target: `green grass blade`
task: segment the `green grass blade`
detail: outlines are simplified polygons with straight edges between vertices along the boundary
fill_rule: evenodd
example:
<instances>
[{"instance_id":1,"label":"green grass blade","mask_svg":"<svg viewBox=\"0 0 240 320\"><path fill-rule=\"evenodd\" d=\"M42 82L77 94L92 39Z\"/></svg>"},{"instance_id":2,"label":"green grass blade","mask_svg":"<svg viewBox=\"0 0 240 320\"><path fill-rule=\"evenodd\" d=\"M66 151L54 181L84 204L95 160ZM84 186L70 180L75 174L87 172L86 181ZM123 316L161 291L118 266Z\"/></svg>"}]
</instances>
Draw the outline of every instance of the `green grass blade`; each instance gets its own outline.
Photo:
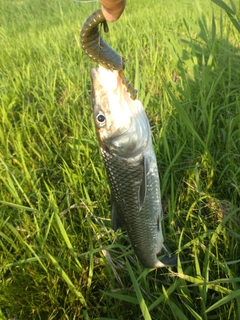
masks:
<instances>
[{"instance_id":1,"label":"green grass blade","mask_svg":"<svg viewBox=\"0 0 240 320\"><path fill-rule=\"evenodd\" d=\"M163 293L165 297L166 302L169 306L172 311L173 314L175 319L183 320L187 320L187 318L178 306L172 301L170 300L166 290L165 289L163 285L162 287Z\"/></svg>"},{"instance_id":2,"label":"green grass blade","mask_svg":"<svg viewBox=\"0 0 240 320\"><path fill-rule=\"evenodd\" d=\"M132 304L139 305L138 299L134 297L127 295L122 294L120 293L110 292L102 291L104 294L115 299L117 299L121 301L125 301Z\"/></svg>"},{"instance_id":3,"label":"green grass blade","mask_svg":"<svg viewBox=\"0 0 240 320\"><path fill-rule=\"evenodd\" d=\"M202 320L203 319L196 311L191 308L188 304L184 303L185 307L189 310L194 319L198 320Z\"/></svg>"},{"instance_id":4,"label":"green grass blade","mask_svg":"<svg viewBox=\"0 0 240 320\"><path fill-rule=\"evenodd\" d=\"M84 307L87 307L87 304L84 297L81 292L77 290L68 276L62 268L54 257L49 254L48 255L49 257L53 263L56 269L60 275L62 277L69 287L75 294L79 299L79 300Z\"/></svg>"},{"instance_id":5,"label":"green grass blade","mask_svg":"<svg viewBox=\"0 0 240 320\"><path fill-rule=\"evenodd\" d=\"M221 8L227 13L231 14L235 14L235 13L224 1L220 0L210 0Z\"/></svg>"},{"instance_id":6,"label":"green grass blade","mask_svg":"<svg viewBox=\"0 0 240 320\"><path fill-rule=\"evenodd\" d=\"M57 212L55 212L55 218L57 222L60 232L69 250L75 259L76 262L80 269L81 271L82 269L82 267L80 262L74 250L70 240L62 222Z\"/></svg>"},{"instance_id":7,"label":"green grass blade","mask_svg":"<svg viewBox=\"0 0 240 320\"><path fill-rule=\"evenodd\" d=\"M126 258L126 266L128 271L134 288L137 298L141 311L142 311L142 315L145 320L150 320L152 319L147 306L143 297L141 291L139 287L139 285L135 277L132 269L130 264Z\"/></svg>"},{"instance_id":8,"label":"green grass blade","mask_svg":"<svg viewBox=\"0 0 240 320\"><path fill-rule=\"evenodd\" d=\"M239 290L231 292L231 293L218 301L206 310L206 313L216 309L230 301L235 300L233 299L237 299L239 302L240 296L240 288Z\"/></svg>"}]
</instances>

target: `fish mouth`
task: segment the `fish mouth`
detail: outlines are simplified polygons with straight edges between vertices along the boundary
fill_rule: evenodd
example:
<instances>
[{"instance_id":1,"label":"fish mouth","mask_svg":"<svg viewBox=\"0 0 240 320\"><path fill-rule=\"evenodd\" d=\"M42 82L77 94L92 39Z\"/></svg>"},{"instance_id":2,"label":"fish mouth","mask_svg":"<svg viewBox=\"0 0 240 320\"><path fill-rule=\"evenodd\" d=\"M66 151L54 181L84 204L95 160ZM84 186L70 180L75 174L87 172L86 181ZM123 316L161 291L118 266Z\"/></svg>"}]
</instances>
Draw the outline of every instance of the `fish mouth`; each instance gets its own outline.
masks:
<instances>
[{"instance_id":1,"label":"fish mouth","mask_svg":"<svg viewBox=\"0 0 240 320\"><path fill-rule=\"evenodd\" d=\"M101 66L97 67L99 68L92 68L90 72L91 79L92 83L92 87L94 92L100 92L104 90L116 90L118 86L119 76L119 71L115 70L110 70L106 69ZM104 88L103 86L104 83Z\"/></svg>"}]
</instances>

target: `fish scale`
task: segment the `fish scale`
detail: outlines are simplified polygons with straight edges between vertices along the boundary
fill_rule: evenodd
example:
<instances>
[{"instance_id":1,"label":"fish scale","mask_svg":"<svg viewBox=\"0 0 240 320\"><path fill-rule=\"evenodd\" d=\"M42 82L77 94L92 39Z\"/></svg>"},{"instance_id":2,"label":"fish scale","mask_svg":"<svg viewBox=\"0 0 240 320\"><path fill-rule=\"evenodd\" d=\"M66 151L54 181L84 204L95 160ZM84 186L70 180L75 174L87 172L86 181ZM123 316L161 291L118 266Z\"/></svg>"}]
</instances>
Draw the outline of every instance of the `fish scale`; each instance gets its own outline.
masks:
<instances>
[{"instance_id":1,"label":"fish scale","mask_svg":"<svg viewBox=\"0 0 240 320\"><path fill-rule=\"evenodd\" d=\"M143 265L147 267L152 267L159 262L156 255L161 249L163 240L161 226L161 206L158 173L156 169L148 173L147 178L147 189L144 203L141 209L139 207L139 196L138 191L141 185L144 172L143 159L140 159L139 162L121 158L114 154L110 154L105 150L101 149L101 151L104 161L111 188L112 196L112 200L116 207L116 214L121 218L117 225L113 226L114 230L118 229L119 227L124 226L130 239L132 245L138 258Z\"/></svg>"}]
</instances>

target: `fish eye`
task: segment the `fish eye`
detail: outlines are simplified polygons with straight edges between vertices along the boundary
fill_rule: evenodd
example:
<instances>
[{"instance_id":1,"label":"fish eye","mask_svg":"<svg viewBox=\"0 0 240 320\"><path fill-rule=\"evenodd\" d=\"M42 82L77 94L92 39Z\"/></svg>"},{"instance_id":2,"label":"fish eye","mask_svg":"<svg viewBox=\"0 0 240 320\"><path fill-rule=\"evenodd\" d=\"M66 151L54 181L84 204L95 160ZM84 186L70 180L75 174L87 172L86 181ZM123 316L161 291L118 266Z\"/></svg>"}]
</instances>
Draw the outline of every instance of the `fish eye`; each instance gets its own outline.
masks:
<instances>
[{"instance_id":1,"label":"fish eye","mask_svg":"<svg viewBox=\"0 0 240 320\"><path fill-rule=\"evenodd\" d=\"M97 124L100 126L104 126L106 121L105 115L103 113L99 113L98 115L97 113L96 120Z\"/></svg>"}]
</instances>

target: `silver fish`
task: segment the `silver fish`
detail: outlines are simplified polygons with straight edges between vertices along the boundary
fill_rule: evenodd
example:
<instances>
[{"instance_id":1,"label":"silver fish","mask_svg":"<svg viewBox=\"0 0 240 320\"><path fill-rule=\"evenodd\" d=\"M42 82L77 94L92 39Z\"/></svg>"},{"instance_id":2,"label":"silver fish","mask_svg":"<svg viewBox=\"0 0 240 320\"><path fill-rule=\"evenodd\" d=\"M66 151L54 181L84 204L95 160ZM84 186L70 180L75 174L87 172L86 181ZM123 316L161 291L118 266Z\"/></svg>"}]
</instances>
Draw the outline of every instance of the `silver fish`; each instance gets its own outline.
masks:
<instances>
[{"instance_id":1,"label":"silver fish","mask_svg":"<svg viewBox=\"0 0 240 320\"><path fill-rule=\"evenodd\" d=\"M91 77L93 89L92 99L95 123L101 152L105 165L111 189L112 197L112 226L115 231L121 227L125 227L135 252L142 265L149 268L155 268L176 265L176 257L165 257L165 260L159 261L156 255L164 248L161 222L162 218L162 211L159 179L156 158L152 143L150 127L149 122L141 102L138 100L132 100L124 85L118 71L113 71L100 67L91 69Z\"/></svg>"}]
</instances>

